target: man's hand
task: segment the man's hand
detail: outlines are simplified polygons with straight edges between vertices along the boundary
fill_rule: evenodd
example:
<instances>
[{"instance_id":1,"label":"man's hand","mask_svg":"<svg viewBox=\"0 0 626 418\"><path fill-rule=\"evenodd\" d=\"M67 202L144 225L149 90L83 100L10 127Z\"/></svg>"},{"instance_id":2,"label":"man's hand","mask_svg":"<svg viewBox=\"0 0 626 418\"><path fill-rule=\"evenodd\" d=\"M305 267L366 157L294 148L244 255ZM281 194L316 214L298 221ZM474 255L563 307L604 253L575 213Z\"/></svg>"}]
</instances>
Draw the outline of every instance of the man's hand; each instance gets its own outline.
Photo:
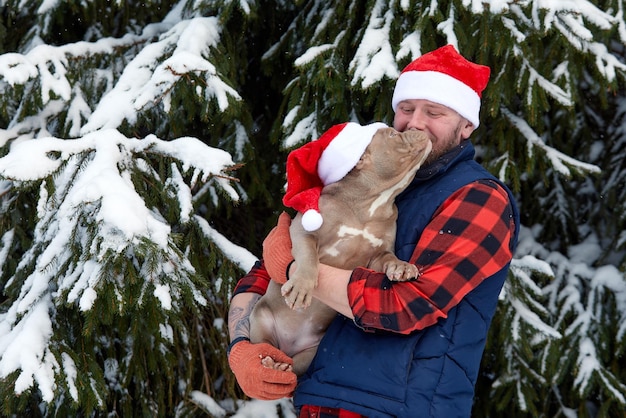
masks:
<instances>
[{"instance_id":1,"label":"man's hand","mask_svg":"<svg viewBox=\"0 0 626 418\"><path fill-rule=\"evenodd\" d=\"M279 216L277 226L272 229L263 242L263 259L265 267L271 278L276 282L283 285L287 280L287 269L289 265L294 259L291 251L292 243L289 231L291 220L290 216L285 211Z\"/></svg>"},{"instance_id":2,"label":"man's hand","mask_svg":"<svg viewBox=\"0 0 626 418\"><path fill-rule=\"evenodd\" d=\"M283 370L265 366L261 361L267 357L271 357L276 363L287 364L293 366L293 360L281 351L269 344L265 343L253 344L248 341L239 341L232 347L228 358L231 369L235 375L238 383L246 395L252 398L263 400L273 400L292 396L297 383L297 378L291 369Z\"/></svg>"}]
</instances>

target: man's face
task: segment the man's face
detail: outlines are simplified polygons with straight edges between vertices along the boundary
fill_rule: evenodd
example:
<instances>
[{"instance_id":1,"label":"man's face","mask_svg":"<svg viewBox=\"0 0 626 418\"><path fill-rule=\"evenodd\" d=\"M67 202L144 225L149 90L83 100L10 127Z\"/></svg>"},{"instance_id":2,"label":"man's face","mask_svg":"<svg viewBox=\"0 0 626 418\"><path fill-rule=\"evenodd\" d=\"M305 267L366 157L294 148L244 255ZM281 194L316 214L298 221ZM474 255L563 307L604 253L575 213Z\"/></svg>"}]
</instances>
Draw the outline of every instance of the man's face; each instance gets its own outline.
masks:
<instances>
[{"instance_id":1,"label":"man's face","mask_svg":"<svg viewBox=\"0 0 626 418\"><path fill-rule=\"evenodd\" d=\"M474 129L474 125L455 111L447 107L436 103L421 99L412 99L403 101L399 103L394 117L394 128L399 131L405 131L413 129L425 132L428 136L432 143L432 150L424 165L426 165L433 161L446 152L460 144L461 141L468 138Z\"/></svg>"}]
</instances>

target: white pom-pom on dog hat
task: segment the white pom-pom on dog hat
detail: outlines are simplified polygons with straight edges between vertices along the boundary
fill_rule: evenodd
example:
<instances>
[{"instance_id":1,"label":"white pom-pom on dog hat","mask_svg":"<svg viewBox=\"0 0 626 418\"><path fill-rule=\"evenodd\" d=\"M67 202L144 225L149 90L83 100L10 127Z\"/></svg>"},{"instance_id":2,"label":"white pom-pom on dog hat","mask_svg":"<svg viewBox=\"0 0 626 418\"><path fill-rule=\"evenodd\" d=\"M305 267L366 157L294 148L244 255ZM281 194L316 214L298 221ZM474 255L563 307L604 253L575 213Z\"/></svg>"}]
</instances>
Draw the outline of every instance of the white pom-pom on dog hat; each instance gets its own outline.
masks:
<instances>
[{"instance_id":1,"label":"white pom-pom on dog hat","mask_svg":"<svg viewBox=\"0 0 626 418\"><path fill-rule=\"evenodd\" d=\"M286 167L287 177L287 188L283 200L284 204L302 213L302 224L305 230L314 231L320 228L323 222L319 209L319 198L324 186L339 181L355 167L378 129L389 127L383 123L374 123L367 125L362 125L352 122L347 122L333 126L321 135L319 139L308 143L288 154Z\"/></svg>"},{"instance_id":2,"label":"white pom-pom on dog hat","mask_svg":"<svg viewBox=\"0 0 626 418\"><path fill-rule=\"evenodd\" d=\"M490 74L490 67L473 63L466 59L457 52L453 45L447 45L418 57L405 67L397 80L392 99L392 107L395 112L399 103L404 100L417 99L425 99L449 107L471 122L476 129L479 125L479 115L482 93L488 82Z\"/></svg>"}]
</instances>

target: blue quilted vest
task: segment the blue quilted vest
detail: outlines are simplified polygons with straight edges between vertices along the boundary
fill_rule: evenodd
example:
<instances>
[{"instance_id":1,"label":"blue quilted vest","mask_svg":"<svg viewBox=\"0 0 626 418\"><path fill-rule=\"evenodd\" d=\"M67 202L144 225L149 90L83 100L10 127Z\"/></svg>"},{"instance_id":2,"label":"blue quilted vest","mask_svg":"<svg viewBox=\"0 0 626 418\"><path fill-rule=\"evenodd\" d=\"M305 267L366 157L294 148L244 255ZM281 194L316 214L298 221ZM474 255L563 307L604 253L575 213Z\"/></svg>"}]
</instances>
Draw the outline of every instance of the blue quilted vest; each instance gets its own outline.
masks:
<instances>
[{"instance_id":1,"label":"blue quilted vest","mask_svg":"<svg viewBox=\"0 0 626 418\"><path fill-rule=\"evenodd\" d=\"M508 273L508 266L485 280L435 325L406 336L383 331L365 332L350 320L340 315L333 321L321 342L316 355L308 371L300 379L294 397L295 406L311 405L341 408L371 417L424 417L449 418L470 416L476 380L489 326L495 310L499 293ZM519 215L512 195L509 189L473 160L475 150L469 141L464 141L461 145L430 166L420 169L410 187L397 197L396 201L399 211L396 245L398 258L409 261L419 237L436 210L450 195L461 187L477 180L490 179L498 182L508 191L517 230L510 244L514 250L519 228Z\"/></svg>"}]
</instances>

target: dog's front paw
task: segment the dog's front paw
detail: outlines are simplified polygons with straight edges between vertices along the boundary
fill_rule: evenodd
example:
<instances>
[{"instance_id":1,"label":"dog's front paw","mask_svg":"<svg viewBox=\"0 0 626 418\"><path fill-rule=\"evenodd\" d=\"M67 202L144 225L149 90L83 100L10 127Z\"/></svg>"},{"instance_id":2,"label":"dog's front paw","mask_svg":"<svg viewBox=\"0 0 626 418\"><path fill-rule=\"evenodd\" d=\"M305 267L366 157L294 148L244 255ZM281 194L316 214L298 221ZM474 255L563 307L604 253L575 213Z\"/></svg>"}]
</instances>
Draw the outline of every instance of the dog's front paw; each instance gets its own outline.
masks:
<instances>
[{"instance_id":1,"label":"dog's front paw","mask_svg":"<svg viewBox=\"0 0 626 418\"><path fill-rule=\"evenodd\" d=\"M419 277L420 273L416 265L402 261L398 260L394 262L390 262L385 265L385 273L390 281L408 281Z\"/></svg>"},{"instance_id":2,"label":"dog's front paw","mask_svg":"<svg viewBox=\"0 0 626 418\"><path fill-rule=\"evenodd\" d=\"M281 292L287 305L292 309L305 309L311 305L312 301L312 292L316 284L309 281L303 280L289 279L281 288Z\"/></svg>"}]
</instances>

